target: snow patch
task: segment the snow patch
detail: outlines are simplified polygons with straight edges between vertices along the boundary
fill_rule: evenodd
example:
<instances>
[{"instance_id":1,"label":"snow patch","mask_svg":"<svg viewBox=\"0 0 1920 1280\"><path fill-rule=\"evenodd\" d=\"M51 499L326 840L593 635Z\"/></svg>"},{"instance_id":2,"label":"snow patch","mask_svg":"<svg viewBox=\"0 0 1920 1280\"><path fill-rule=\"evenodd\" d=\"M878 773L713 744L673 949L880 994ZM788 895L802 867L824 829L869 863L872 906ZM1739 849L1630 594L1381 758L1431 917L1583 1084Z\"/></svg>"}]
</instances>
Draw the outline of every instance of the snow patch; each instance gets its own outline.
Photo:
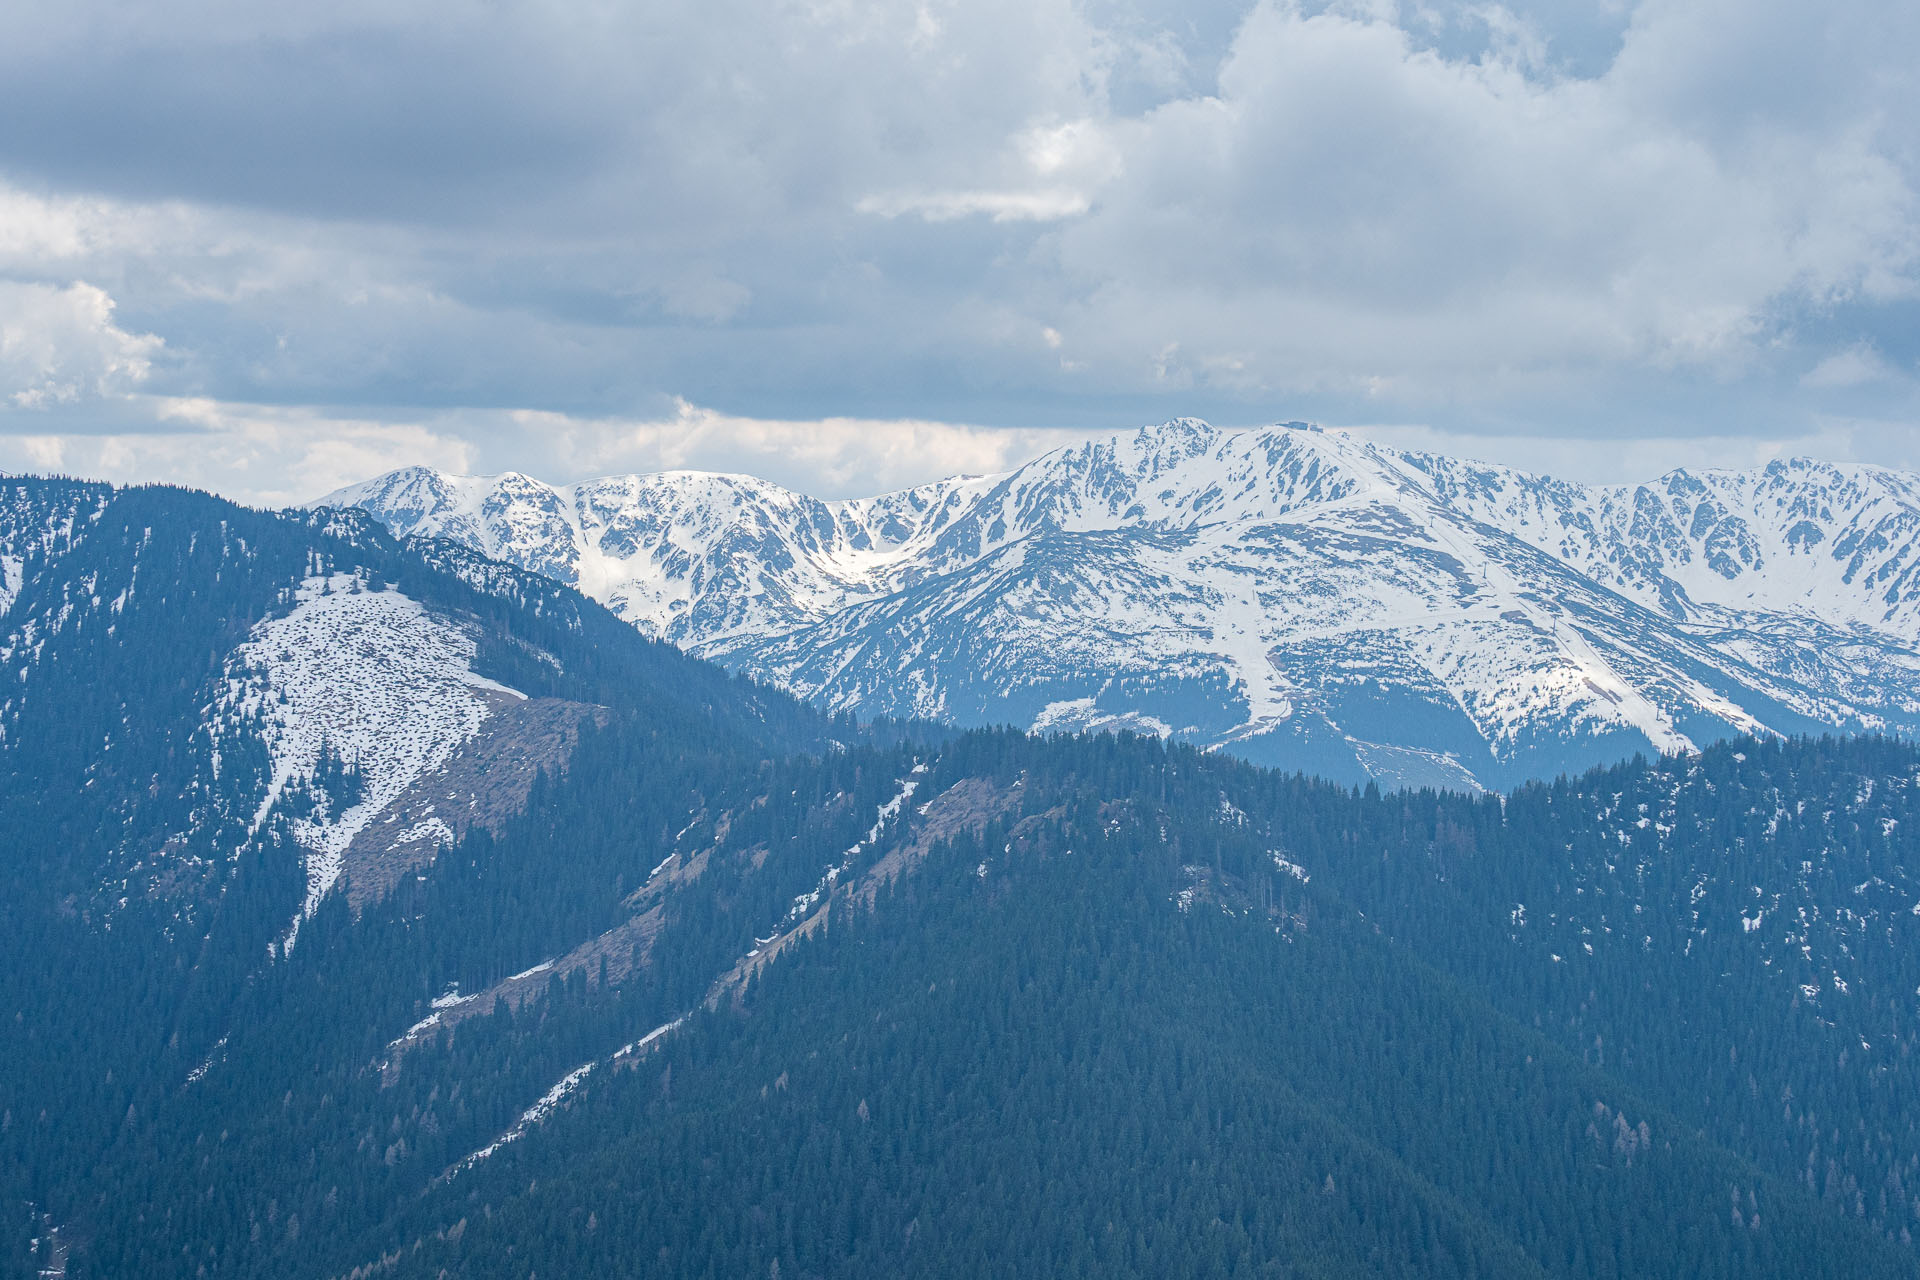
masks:
<instances>
[{"instance_id":1,"label":"snow patch","mask_svg":"<svg viewBox=\"0 0 1920 1280\"><path fill-rule=\"evenodd\" d=\"M1276 868L1303 883L1310 881L1310 874L1300 865L1289 860L1277 851L1272 851L1270 855Z\"/></svg>"},{"instance_id":2,"label":"snow patch","mask_svg":"<svg viewBox=\"0 0 1920 1280\"><path fill-rule=\"evenodd\" d=\"M490 698L524 696L471 670L477 647L470 634L394 589L374 589L353 574L308 577L301 585L289 614L262 621L233 655L221 708L228 713L260 716L272 764L271 782L253 821L257 830L291 782L311 777L327 749L359 771L362 793L357 803L337 813L324 808L292 821L293 837L307 853L307 897L287 939L288 945L339 877L345 850L368 822L420 777L441 769L459 746L475 736L490 712ZM447 825L432 819L409 830L402 839L451 838Z\"/></svg>"},{"instance_id":3,"label":"snow patch","mask_svg":"<svg viewBox=\"0 0 1920 1280\"><path fill-rule=\"evenodd\" d=\"M452 844L455 838L454 833L447 823L438 817L429 817L399 834L395 839L395 845L401 845L431 839L438 845Z\"/></svg>"},{"instance_id":4,"label":"snow patch","mask_svg":"<svg viewBox=\"0 0 1920 1280\"><path fill-rule=\"evenodd\" d=\"M18 595L23 583L24 560L18 556L0 554L0 615L4 613Z\"/></svg>"}]
</instances>

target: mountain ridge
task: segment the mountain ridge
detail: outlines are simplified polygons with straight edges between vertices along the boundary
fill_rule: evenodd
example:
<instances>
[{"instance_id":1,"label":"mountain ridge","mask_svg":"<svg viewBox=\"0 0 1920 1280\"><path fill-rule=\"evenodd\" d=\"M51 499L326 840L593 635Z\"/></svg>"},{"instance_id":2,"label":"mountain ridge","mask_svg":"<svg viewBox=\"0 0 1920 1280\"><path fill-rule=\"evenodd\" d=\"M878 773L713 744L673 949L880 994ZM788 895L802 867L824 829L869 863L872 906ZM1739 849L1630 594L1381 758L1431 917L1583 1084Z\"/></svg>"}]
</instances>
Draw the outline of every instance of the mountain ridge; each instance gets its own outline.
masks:
<instances>
[{"instance_id":1,"label":"mountain ridge","mask_svg":"<svg viewBox=\"0 0 1920 1280\"><path fill-rule=\"evenodd\" d=\"M1648 485L1585 486L1484 463L1399 451L1302 424L1231 432L1184 419L1058 449L1004 474L946 480L868 499L817 500L750 477L679 471L548 486L518 473L471 479L413 467L334 493L314 504L362 507L400 534L444 537L579 587L642 630L838 711L1049 729L1132 728L1357 780L1496 787L1645 750L1685 750L1733 733L1920 730L1920 478L1872 466L1793 460L1743 472L1677 470Z\"/></svg>"}]
</instances>

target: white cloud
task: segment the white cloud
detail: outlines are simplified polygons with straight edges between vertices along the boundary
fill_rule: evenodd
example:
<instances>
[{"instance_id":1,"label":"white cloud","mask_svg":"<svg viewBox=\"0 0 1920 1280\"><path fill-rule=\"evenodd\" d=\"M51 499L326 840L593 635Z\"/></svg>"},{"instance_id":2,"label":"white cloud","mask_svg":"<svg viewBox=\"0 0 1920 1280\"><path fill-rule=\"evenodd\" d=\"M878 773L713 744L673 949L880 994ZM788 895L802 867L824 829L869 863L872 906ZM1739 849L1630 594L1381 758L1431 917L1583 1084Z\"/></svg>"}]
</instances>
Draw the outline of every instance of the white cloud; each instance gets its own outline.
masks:
<instances>
[{"instance_id":1,"label":"white cloud","mask_svg":"<svg viewBox=\"0 0 1920 1280\"><path fill-rule=\"evenodd\" d=\"M838 417L807 421L759 419L730 415L680 401L672 417L657 420L581 419L550 413L519 411L509 416L526 441L546 441L547 478L578 479L605 474L680 469L747 472L820 497L871 496L958 474L981 474L1007 470L1050 449L1089 437L1091 431L1064 429L1004 429L925 420L877 420Z\"/></svg>"},{"instance_id":2,"label":"white cloud","mask_svg":"<svg viewBox=\"0 0 1920 1280\"><path fill-rule=\"evenodd\" d=\"M332 417L309 410L219 403L202 399L139 397L132 406L137 414L107 433L0 435L0 470L52 471L121 483L160 482L210 490L252 505L276 507L294 504L349 483L404 465L420 463L453 471L470 469L473 446L421 422Z\"/></svg>"},{"instance_id":3,"label":"white cloud","mask_svg":"<svg viewBox=\"0 0 1920 1280\"><path fill-rule=\"evenodd\" d=\"M954 191L919 193L900 193L862 197L855 205L859 212L893 218L914 213L929 222L941 222L984 213L996 222L1028 221L1035 222L1055 221L1084 214L1091 205L1088 196L1073 190L1039 190L1035 191Z\"/></svg>"},{"instance_id":4,"label":"white cloud","mask_svg":"<svg viewBox=\"0 0 1920 1280\"><path fill-rule=\"evenodd\" d=\"M130 334L114 323L115 302L103 290L81 281L62 287L41 284L0 281L0 394L17 409L38 410L124 393L148 378L153 358L163 344L157 336Z\"/></svg>"},{"instance_id":5,"label":"white cloud","mask_svg":"<svg viewBox=\"0 0 1920 1280\"><path fill-rule=\"evenodd\" d=\"M1094 191L1120 174L1125 162L1104 124L1094 119L1082 118L1058 124L1037 124L1024 128L1008 139L1003 153L988 164L1011 182L1006 189L957 189L865 195L854 203L857 212L888 217L916 214L928 222L942 222L985 213L994 222L1050 222L1081 216L1091 208Z\"/></svg>"},{"instance_id":6,"label":"white cloud","mask_svg":"<svg viewBox=\"0 0 1920 1280\"><path fill-rule=\"evenodd\" d=\"M649 419L579 417L539 410L347 416L305 409L138 395L123 401L126 412L110 432L0 434L0 471L57 472L126 483L159 481L207 489L252 505L275 507L295 504L398 467L419 464L466 475L520 470L557 483L613 474L681 469L748 473L824 498L870 496L953 475L1004 472L1057 447L1141 424L1129 418L1095 430L1060 428L1008 429L926 420L860 419L777 420L737 416L682 402L667 416ZM1589 483L1641 482L1678 468L1749 467L1787 456L1866 461L1920 472L1920 428L1896 422L1828 417L1797 435L1681 437L1651 433L1583 437L1475 434L1402 423L1335 427L1389 447L1475 458Z\"/></svg>"},{"instance_id":7,"label":"white cloud","mask_svg":"<svg viewBox=\"0 0 1920 1280\"><path fill-rule=\"evenodd\" d=\"M307 409L225 403L205 399L141 396L118 429L102 433L0 435L0 470L54 471L123 483L156 481L206 489L256 506L289 506L398 467L418 464L458 473L494 473L513 468L556 482L620 473L688 469L752 473L818 497L869 496L949 476L1001 471L1092 433L1065 429L1007 430L933 421L852 419L768 420L729 415L681 402L670 417L650 420L587 418L530 410L349 417Z\"/></svg>"},{"instance_id":8,"label":"white cloud","mask_svg":"<svg viewBox=\"0 0 1920 1280\"><path fill-rule=\"evenodd\" d=\"M1871 345L1861 344L1835 353L1822 360L1800 379L1800 386L1813 389L1848 389L1900 377Z\"/></svg>"},{"instance_id":9,"label":"white cloud","mask_svg":"<svg viewBox=\"0 0 1920 1280\"><path fill-rule=\"evenodd\" d=\"M0 262L10 266L20 264L41 264L75 258L93 248L96 242L99 203L72 199L55 200L0 186Z\"/></svg>"},{"instance_id":10,"label":"white cloud","mask_svg":"<svg viewBox=\"0 0 1920 1280\"><path fill-rule=\"evenodd\" d=\"M1389 17L1306 11L1288 2L1256 6L1220 72L1218 95L1174 101L1116 130L1125 175L1103 188L1089 215L1059 233L1060 259L1086 285L1062 314L1108 380L1160 379L1167 345L1176 341L1193 371L1224 355L1268 392L1332 389L1349 396L1386 380L1404 402L1498 401L1505 390L1546 378L1567 394L1593 373L1701 368L1732 378L1766 359L1781 303L1826 306L1852 297L1910 297L1920 263L1915 182L1873 127L1871 105L1822 125L1739 135L1669 106L1696 68L1669 48L1696 49L1693 26L1644 17L1614 69L1596 79L1542 78L1508 57L1453 61L1421 48ZM1731 99L1720 108L1738 118L1745 104Z\"/></svg>"}]
</instances>

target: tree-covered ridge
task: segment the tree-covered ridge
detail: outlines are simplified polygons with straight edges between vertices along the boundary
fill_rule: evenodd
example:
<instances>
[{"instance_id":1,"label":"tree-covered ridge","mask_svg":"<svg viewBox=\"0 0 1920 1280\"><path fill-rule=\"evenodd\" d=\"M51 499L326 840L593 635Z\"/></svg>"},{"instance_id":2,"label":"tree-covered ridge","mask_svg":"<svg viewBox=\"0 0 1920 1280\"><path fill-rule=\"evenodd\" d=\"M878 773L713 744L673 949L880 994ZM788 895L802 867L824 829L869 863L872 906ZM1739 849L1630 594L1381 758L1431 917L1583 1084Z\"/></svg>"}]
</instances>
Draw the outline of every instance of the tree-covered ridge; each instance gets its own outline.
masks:
<instances>
[{"instance_id":1,"label":"tree-covered ridge","mask_svg":"<svg viewBox=\"0 0 1920 1280\"><path fill-rule=\"evenodd\" d=\"M690 761L684 775L610 727L501 838L478 836L357 924L340 908L318 917L275 1002L245 1016L221 1063L116 1158L123 1178L88 1266L163 1274L183 1242L211 1274L339 1274L384 1255L399 1274L706 1273L784 1267L787 1274L1028 1270L1225 1273L1281 1258L1308 1274L1654 1274L1681 1259L1688 1274L1910 1273L1913 1254L1882 1237L1898 1228L1808 1190L1780 1137L1805 1125L1714 1124L1673 1081L1691 1072L1687 1037L1650 1040L1626 1063L1589 1046L1607 1002L1560 1017L1565 960L1496 928L1479 954L1398 932L1387 887L1468 920L1462 857L1496 859L1541 833L1501 819L1499 804L1444 796L1362 794L1136 742L967 735L922 758L924 804L974 784L1013 803L939 846L864 906L853 889L915 830L913 811L844 872L846 907L733 999L705 1005L714 973L764 940L913 773L912 755L857 752L758 771L729 791L699 786L716 759ZM614 923L661 851L706 855L705 871L673 892L670 930L626 981L552 971L543 998L464 1020L383 1073L383 1045L448 988L476 991ZM1811 1045L1793 984L1761 964L1728 1015ZM556 1081L589 1061L603 1065L552 1117L481 1163L446 1176ZM1828 1121L1852 1130L1898 1118L1901 1093L1870 1093ZM1811 761L1833 744L1800 744L1777 755L1859 792L1859 774ZM621 1070L613 1050L688 1012L691 1018ZM653 803L678 789L704 816L689 829ZM1861 745L1878 768L1914 766L1911 748ZM196 1169L155 1177L164 1151L200 1151ZM1682 942L1666 976L1687 987L1702 973ZM156 1236L140 1218L164 1203L183 1223ZM554 858L554 832L565 829L576 858Z\"/></svg>"},{"instance_id":2,"label":"tree-covered ridge","mask_svg":"<svg viewBox=\"0 0 1920 1280\"><path fill-rule=\"evenodd\" d=\"M855 910L771 970L741 1006L708 1013L631 1071L598 1074L548 1129L456 1180L391 1237L398 1274L700 1273L867 1274L1256 1274L1283 1263L1282 1274L1910 1274L1913 1258L1848 1206L1823 1206L1751 1129L1708 1135L1643 1073L1616 1070L1533 1020L1542 1012L1459 981L1325 882L1346 867L1405 857L1433 877L1432 834L1463 813L1454 797L1367 796L1112 740L1044 744L970 737L952 745L929 775L936 794L958 776L1024 783L1020 809L945 847L867 914ZM1753 1011L1773 1000L1791 1012L1791 987L1761 982L1745 993ZM1276 861L1271 820L1285 816L1292 842ZM1554 963L1521 952L1512 967Z\"/></svg>"}]
</instances>

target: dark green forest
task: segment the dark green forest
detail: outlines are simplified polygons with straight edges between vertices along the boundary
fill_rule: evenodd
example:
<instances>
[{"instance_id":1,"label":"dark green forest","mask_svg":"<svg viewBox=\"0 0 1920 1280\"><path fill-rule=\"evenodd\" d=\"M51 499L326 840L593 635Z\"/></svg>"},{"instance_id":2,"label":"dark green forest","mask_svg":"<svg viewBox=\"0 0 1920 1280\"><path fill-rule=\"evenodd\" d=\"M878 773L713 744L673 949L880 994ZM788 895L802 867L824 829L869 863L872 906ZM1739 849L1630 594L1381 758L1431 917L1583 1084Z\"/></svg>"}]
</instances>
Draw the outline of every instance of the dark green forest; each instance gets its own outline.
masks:
<instances>
[{"instance_id":1,"label":"dark green forest","mask_svg":"<svg viewBox=\"0 0 1920 1280\"><path fill-rule=\"evenodd\" d=\"M837 721L652 642L567 589L439 544L404 544L341 512L267 515L180 491L5 480L0 532L25 569L0 630L0 1275L32 1276L56 1258L70 1277L1136 1275L1894 1276L1920 1274L1920 1086L1913 1057L1920 998L1920 748L1888 740L1741 741L1487 796L1355 789L1123 735L1049 739ZM599 709L564 766L539 777L518 817L471 831L360 910L330 893L284 955L271 945L301 902L305 874L277 819L251 826L268 761L239 724L220 727L218 769L206 710L230 652L312 572L346 572L391 585L474 629L485 676ZM351 761L328 759L284 801L289 809L359 786Z\"/></svg>"}]
</instances>

